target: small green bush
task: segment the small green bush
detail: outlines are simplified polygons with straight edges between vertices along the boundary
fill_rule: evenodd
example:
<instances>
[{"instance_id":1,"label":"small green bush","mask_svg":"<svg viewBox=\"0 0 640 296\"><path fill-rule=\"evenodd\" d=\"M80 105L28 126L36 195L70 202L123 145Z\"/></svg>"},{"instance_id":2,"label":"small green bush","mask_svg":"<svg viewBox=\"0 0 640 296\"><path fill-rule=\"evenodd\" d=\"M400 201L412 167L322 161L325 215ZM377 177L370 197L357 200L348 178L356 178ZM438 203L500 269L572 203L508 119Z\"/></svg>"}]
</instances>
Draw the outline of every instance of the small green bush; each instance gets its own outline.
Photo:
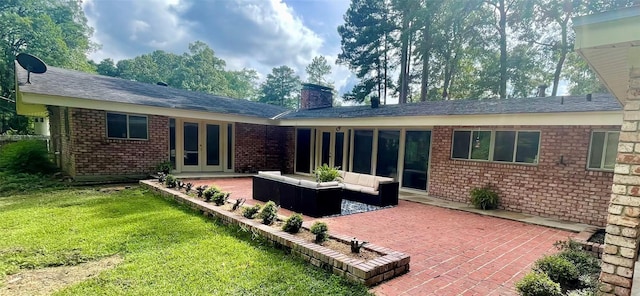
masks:
<instances>
[{"instance_id":1,"label":"small green bush","mask_svg":"<svg viewBox=\"0 0 640 296\"><path fill-rule=\"evenodd\" d=\"M165 184L167 188L175 188L177 185L177 179L172 175L167 175L165 178Z\"/></svg>"},{"instance_id":2,"label":"small green bush","mask_svg":"<svg viewBox=\"0 0 640 296\"><path fill-rule=\"evenodd\" d=\"M531 272L522 279L516 283L516 288L519 294L523 296L561 296L562 294L561 288L559 284L551 280L547 274L543 273L535 272Z\"/></svg>"},{"instance_id":3,"label":"small green bush","mask_svg":"<svg viewBox=\"0 0 640 296\"><path fill-rule=\"evenodd\" d=\"M13 173L44 174L49 174L55 171L56 169L49 156L45 142L34 140L25 140L7 144L0 148L0 170Z\"/></svg>"},{"instance_id":4,"label":"small green bush","mask_svg":"<svg viewBox=\"0 0 640 296\"><path fill-rule=\"evenodd\" d=\"M499 198L496 192L489 186L484 186L486 187L472 189L470 193L471 197L470 200L473 205L477 208L484 210L489 210L497 208L499 202Z\"/></svg>"},{"instance_id":5,"label":"small green bush","mask_svg":"<svg viewBox=\"0 0 640 296\"><path fill-rule=\"evenodd\" d=\"M277 216L278 208L276 204L272 201L268 201L264 206L261 211L258 217L262 219L263 224L268 225L270 225L276 220Z\"/></svg>"},{"instance_id":6,"label":"small green bush","mask_svg":"<svg viewBox=\"0 0 640 296\"><path fill-rule=\"evenodd\" d=\"M215 186L213 186L206 188L203 192L203 196L206 202L210 202L216 194L217 193L221 192L220 189Z\"/></svg>"},{"instance_id":7,"label":"small green bush","mask_svg":"<svg viewBox=\"0 0 640 296\"><path fill-rule=\"evenodd\" d=\"M561 287L565 289L576 286L579 281L579 273L577 267L573 263L557 254L556 255L546 256L536 261L534 265L534 270L546 274L553 281L559 284Z\"/></svg>"},{"instance_id":8,"label":"small green bush","mask_svg":"<svg viewBox=\"0 0 640 296\"><path fill-rule=\"evenodd\" d=\"M257 204L252 207L250 207L244 208L243 213L242 213L244 217L250 219L254 219L255 217L261 209L261 205Z\"/></svg>"},{"instance_id":9,"label":"small green bush","mask_svg":"<svg viewBox=\"0 0 640 296\"><path fill-rule=\"evenodd\" d=\"M284 232L293 233L298 233L303 223L303 218L301 214L294 213L288 218L282 228Z\"/></svg>"},{"instance_id":10,"label":"small green bush","mask_svg":"<svg viewBox=\"0 0 640 296\"><path fill-rule=\"evenodd\" d=\"M331 167L326 164L324 164L316 168L313 173L315 174L316 180L318 182L326 182L337 181L340 176L340 174L337 167Z\"/></svg>"},{"instance_id":11,"label":"small green bush","mask_svg":"<svg viewBox=\"0 0 640 296\"><path fill-rule=\"evenodd\" d=\"M173 168L172 163L169 161L163 161L165 162L161 162L156 165L156 170L157 172L161 172L165 174L169 174Z\"/></svg>"},{"instance_id":12,"label":"small green bush","mask_svg":"<svg viewBox=\"0 0 640 296\"><path fill-rule=\"evenodd\" d=\"M317 243L321 243L327 240L328 238L328 226L323 222L315 222L310 229L311 233L315 235L315 242Z\"/></svg>"},{"instance_id":13,"label":"small green bush","mask_svg":"<svg viewBox=\"0 0 640 296\"><path fill-rule=\"evenodd\" d=\"M213 195L212 199L215 204L215 205L220 206L225 204L230 194L231 193L223 192L217 192Z\"/></svg>"}]
</instances>

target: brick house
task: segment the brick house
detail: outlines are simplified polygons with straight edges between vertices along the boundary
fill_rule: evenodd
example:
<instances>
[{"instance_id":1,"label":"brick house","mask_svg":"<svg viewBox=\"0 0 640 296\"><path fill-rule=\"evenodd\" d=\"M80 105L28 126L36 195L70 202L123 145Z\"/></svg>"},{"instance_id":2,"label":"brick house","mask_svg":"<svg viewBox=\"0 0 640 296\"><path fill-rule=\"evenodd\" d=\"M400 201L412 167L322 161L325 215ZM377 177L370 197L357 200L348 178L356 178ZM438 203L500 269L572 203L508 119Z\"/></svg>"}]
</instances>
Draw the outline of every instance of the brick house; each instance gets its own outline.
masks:
<instances>
[{"instance_id":1,"label":"brick house","mask_svg":"<svg viewBox=\"0 0 640 296\"><path fill-rule=\"evenodd\" d=\"M325 88L309 84L303 85L300 110L293 111L270 105L194 92L50 67L45 74L31 74L31 84L26 84L27 72L16 65L18 84L18 113L49 118L51 141L58 165L76 179L142 178L153 172L156 165L163 161L172 161L175 173L198 172L254 172L258 170L279 170L286 173L310 174L317 165L325 163L351 171L396 178L404 190L423 192L445 199L466 202L470 189L487 185L494 186L501 196L501 208L512 211L596 225L605 225L622 112L619 102L612 95L592 95L576 97L542 97L502 100L470 100L425 102L400 105L332 107L331 92Z\"/></svg>"}]
</instances>

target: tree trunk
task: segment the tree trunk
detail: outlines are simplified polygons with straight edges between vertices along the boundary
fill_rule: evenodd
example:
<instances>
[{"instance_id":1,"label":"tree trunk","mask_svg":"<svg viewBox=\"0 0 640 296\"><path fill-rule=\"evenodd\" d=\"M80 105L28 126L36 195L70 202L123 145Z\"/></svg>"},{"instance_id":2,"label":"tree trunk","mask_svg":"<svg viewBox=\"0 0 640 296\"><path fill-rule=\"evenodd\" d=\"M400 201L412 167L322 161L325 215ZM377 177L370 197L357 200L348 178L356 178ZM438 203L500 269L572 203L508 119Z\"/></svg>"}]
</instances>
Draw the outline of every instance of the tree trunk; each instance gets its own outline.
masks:
<instances>
[{"instance_id":1,"label":"tree trunk","mask_svg":"<svg viewBox=\"0 0 640 296\"><path fill-rule=\"evenodd\" d=\"M401 68L399 80L400 86L399 103L402 104L406 103L406 99L407 95L406 91L407 79L406 70L408 62L408 46L409 40L408 36L409 32L409 21L408 14L405 10L402 17L403 17L401 31Z\"/></svg>"},{"instance_id":2,"label":"tree trunk","mask_svg":"<svg viewBox=\"0 0 640 296\"><path fill-rule=\"evenodd\" d=\"M567 28L568 16L562 24L562 31L561 29L562 34L561 45L562 47L559 59L556 64L554 75L553 87L551 96L556 96L559 84L560 77L561 75L564 62L568 53L567 42Z\"/></svg>"},{"instance_id":3,"label":"tree trunk","mask_svg":"<svg viewBox=\"0 0 640 296\"><path fill-rule=\"evenodd\" d=\"M501 99L506 99L507 75L507 43L506 24L506 20L507 16L506 13L505 0L499 0L499 11L500 15L499 24L500 46L500 76L499 95Z\"/></svg>"},{"instance_id":4,"label":"tree trunk","mask_svg":"<svg viewBox=\"0 0 640 296\"><path fill-rule=\"evenodd\" d=\"M423 35L422 58L423 58L422 63L421 91L420 101L426 101L428 97L428 87L429 65L430 54L431 48L430 27L431 21L427 19L425 22L425 25L423 29Z\"/></svg>"}]
</instances>

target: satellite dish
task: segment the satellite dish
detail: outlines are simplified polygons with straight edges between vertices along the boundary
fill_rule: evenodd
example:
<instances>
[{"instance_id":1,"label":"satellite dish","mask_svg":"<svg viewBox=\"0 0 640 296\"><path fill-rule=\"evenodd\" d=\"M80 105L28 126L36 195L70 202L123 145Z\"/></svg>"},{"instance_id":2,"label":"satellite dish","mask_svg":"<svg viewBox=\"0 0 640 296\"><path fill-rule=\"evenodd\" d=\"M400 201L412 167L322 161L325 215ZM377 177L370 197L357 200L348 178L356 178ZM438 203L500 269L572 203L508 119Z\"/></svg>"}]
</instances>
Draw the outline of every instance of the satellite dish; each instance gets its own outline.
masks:
<instances>
[{"instance_id":1,"label":"satellite dish","mask_svg":"<svg viewBox=\"0 0 640 296\"><path fill-rule=\"evenodd\" d=\"M31 72L39 74L47 72L47 66L43 61L36 57L32 55L24 53L21 53L16 56L16 59L21 66L26 70L28 74L27 80L27 84L30 84L30 76Z\"/></svg>"}]
</instances>

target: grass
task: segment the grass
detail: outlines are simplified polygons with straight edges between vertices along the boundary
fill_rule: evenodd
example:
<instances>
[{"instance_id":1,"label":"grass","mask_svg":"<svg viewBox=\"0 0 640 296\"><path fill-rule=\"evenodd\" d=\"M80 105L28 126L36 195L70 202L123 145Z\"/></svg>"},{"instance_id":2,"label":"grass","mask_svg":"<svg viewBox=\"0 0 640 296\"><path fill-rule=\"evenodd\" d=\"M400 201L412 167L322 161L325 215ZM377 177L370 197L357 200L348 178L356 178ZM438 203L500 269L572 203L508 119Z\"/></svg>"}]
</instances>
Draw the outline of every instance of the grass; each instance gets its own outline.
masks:
<instances>
[{"instance_id":1,"label":"grass","mask_svg":"<svg viewBox=\"0 0 640 296\"><path fill-rule=\"evenodd\" d=\"M0 172L0 197L4 197L19 194L31 193L44 190L50 190L63 188L68 186L66 184L50 176L21 173Z\"/></svg>"},{"instance_id":2,"label":"grass","mask_svg":"<svg viewBox=\"0 0 640 296\"><path fill-rule=\"evenodd\" d=\"M188 209L137 187L119 192L101 192L94 189L65 189L47 192L37 191L33 193L0 198L0 277L27 269L76 264L116 254L124 256L124 262L113 269L102 272L98 276L59 291L57 295L149 295L203 294L226 295L369 295L365 287L349 283L343 279L311 266L259 240L254 240L250 233L213 222Z\"/></svg>"}]
</instances>

